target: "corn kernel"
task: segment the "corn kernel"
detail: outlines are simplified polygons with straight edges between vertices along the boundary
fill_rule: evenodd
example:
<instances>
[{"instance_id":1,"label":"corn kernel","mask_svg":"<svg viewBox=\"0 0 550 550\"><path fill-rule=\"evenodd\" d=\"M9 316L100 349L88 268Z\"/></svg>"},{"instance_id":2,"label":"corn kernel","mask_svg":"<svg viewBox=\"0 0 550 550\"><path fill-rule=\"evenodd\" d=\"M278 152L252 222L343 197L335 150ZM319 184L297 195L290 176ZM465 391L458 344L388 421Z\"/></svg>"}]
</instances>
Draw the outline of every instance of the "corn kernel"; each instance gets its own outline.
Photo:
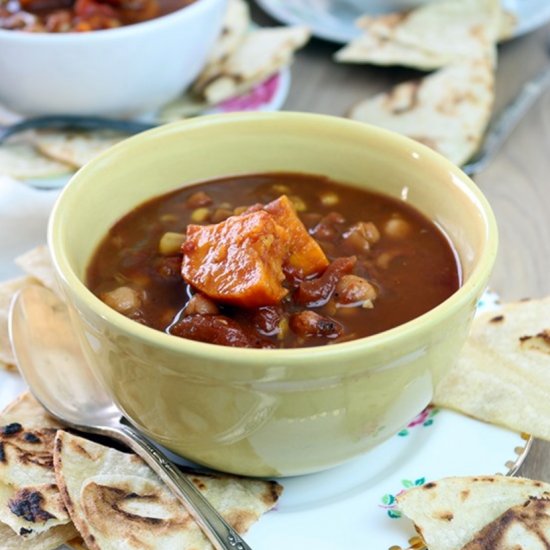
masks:
<instances>
[{"instance_id":1,"label":"corn kernel","mask_svg":"<svg viewBox=\"0 0 550 550\"><path fill-rule=\"evenodd\" d=\"M234 215L240 215L244 213L248 208L247 206L239 206L234 209Z\"/></svg>"},{"instance_id":2,"label":"corn kernel","mask_svg":"<svg viewBox=\"0 0 550 550\"><path fill-rule=\"evenodd\" d=\"M273 191L279 194L287 194L290 192L290 188L287 185L283 184L275 184L271 187Z\"/></svg>"},{"instance_id":3,"label":"corn kernel","mask_svg":"<svg viewBox=\"0 0 550 550\"><path fill-rule=\"evenodd\" d=\"M324 206L333 206L339 203L339 196L334 192L329 191L327 192L323 192L320 194L320 198L321 202Z\"/></svg>"},{"instance_id":4,"label":"corn kernel","mask_svg":"<svg viewBox=\"0 0 550 550\"><path fill-rule=\"evenodd\" d=\"M307 210L307 206L305 202L304 202L302 198L296 195L293 195L289 197L289 198L294 208L297 212L303 212Z\"/></svg>"},{"instance_id":5,"label":"corn kernel","mask_svg":"<svg viewBox=\"0 0 550 550\"><path fill-rule=\"evenodd\" d=\"M186 236L185 234L172 232L166 232L161 238L159 242L158 248L159 254L169 256L174 255L179 253L182 245L185 242Z\"/></svg>"},{"instance_id":6,"label":"corn kernel","mask_svg":"<svg viewBox=\"0 0 550 550\"><path fill-rule=\"evenodd\" d=\"M196 223L204 222L208 218L210 214L210 210L205 207L201 207L194 210L191 215L191 220Z\"/></svg>"}]
</instances>

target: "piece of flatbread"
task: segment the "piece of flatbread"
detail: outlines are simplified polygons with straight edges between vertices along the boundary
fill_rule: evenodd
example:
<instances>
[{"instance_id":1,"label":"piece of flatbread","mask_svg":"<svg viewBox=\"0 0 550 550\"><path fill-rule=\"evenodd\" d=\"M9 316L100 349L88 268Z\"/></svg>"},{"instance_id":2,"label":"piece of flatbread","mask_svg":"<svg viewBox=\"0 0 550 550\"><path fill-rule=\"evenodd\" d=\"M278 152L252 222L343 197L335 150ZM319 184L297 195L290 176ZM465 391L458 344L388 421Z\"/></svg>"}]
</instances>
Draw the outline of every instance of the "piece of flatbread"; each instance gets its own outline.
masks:
<instances>
[{"instance_id":1,"label":"piece of flatbread","mask_svg":"<svg viewBox=\"0 0 550 550\"><path fill-rule=\"evenodd\" d=\"M243 0L229 0L222 26L222 31L210 53L204 68L195 81L193 87L195 91L199 91L203 89L207 83L218 75L223 64L235 51L244 40L246 35L249 30L251 23L249 5Z\"/></svg>"},{"instance_id":2,"label":"piece of flatbread","mask_svg":"<svg viewBox=\"0 0 550 550\"><path fill-rule=\"evenodd\" d=\"M15 369L15 359L9 340L8 325L10 304L17 292L31 285L41 284L54 291L59 295L60 291L49 252L46 246L39 246L16 258L15 263L30 276L17 278L11 280L0 282L0 368Z\"/></svg>"},{"instance_id":3,"label":"piece of flatbread","mask_svg":"<svg viewBox=\"0 0 550 550\"><path fill-rule=\"evenodd\" d=\"M21 487L55 483L55 476L53 468L53 443L55 436L56 428L29 428L18 422L11 422L6 425L3 421L0 425L0 481L15 487Z\"/></svg>"},{"instance_id":4,"label":"piece of flatbread","mask_svg":"<svg viewBox=\"0 0 550 550\"><path fill-rule=\"evenodd\" d=\"M17 534L26 540L30 540L53 528L70 523L70 519L64 505L63 500L56 484L45 484L34 486L26 486L19 488L0 482L0 522L10 527Z\"/></svg>"},{"instance_id":5,"label":"piece of flatbread","mask_svg":"<svg viewBox=\"0 0 550 550\"><path fill-rule=\"evenodd\" d=\"M216 104L228 99L242 94L291 63L294 52L306 44L310 36L308 27L298 26L293 27L263 28L249 32L239 46L220 66L217 76L209 80L207 84L201 89L197 90L209 104Z\"/></svg>"},{"instance_id":6,"label":"piece of flatbread","mask_svg":"<svg viewBox=\"0 0 550 550\"><path fill-rule=\"evenodd\" d=\"M491 57L454 63L422 79L401 83L390 91L365 100L354 107L349 114L350 118L398 132L425 144L442 154L457 165L465 163L478 148L490 117L494 99L494 75Z\"/></svg>"},{"instance_id":7,"label":"piece of flatbread","mask_svg":"<svg viewBox=\"0 0 550 550\"><path fill-rule=\"evenodd\" d=\"M157 549L175 548L174 539L178 541L177 548L212 549L211 545L185 510L148 467L135 455L123 453L60 431L56 440L54 459L57 480L72 519L90 550L107 550L141 548L153 539ZM249 480L228 476L189 475L190 479L196 486L237 530L244 531L264 513L273 507L281 493L281 486L274 482Z\"/></svg>"},{"instance_id":8,"label":"piece of flatbread","mask_svg":"<svg viewBox=\"0 0 550 550\"><path fill-rule=\"evenodd\" d=\"M15 362L15 358L10 344L8 326L10 305L13 298L17 292L26 287L33 284L40 284L34 278L25 276L6 281L0 282L0 362L10 368L14 368Z\"/></svg>"},{"instance_id":9,"label":"piece of flatbread","mask_svg":"<svg viewBox=\"0 0 550 550\"><path fill-rule=\"evenodd\" d=\"M168 123L202 114L211 107L206 101L195 94L191 92L187 92L182 96L168 103L162 107L158 114L158 120L163 123Z\"/></svg>"},{"instance_id":10,"label":"piece of flatbread","mask_svg":"<svg viewBox=\"0 0 550 550\"><path fill-rule=\"evenodd\" d=\"M30 540L26 540L14 533L12 529L6 525L0 523L0 548L3 550L54 550L59 548L62 544L78 535L76 530L72 523L56 527Z\"/></svg>"},{"instance_id":11,"label":"piece of flatbread","mask_svg":"<svg viewBox=\"0 0 550 550\"><path fill-rule=\"evenodd\" d=\"M59 526L68 524L70 520L55 481L55 474L53 468L53 444L59 423L47 414L29 392L25 392L6 407L0 415L0 522L8 526L24 540L37 539L43 534Z\"/></svg>"},{"instance_id":12,"label":"piece of flatbread","mask_svg":"<svg viewBox=\"0 0 550 550\"><path fill-rule=\"evenodd\" d=\"M27 274L40 282L44 286L54 291L59 295L61 294L48 247L45 245L40 245L19 256L15 259L15 263Z\"/></svg>"},{"instance_id":13,"label":"piece of flatbread","mask_svg":"<svg viewBox=\"0 0 550 550\"><path fill-rule=\"evenodd\" d=\"M72 168L66 164L45 157L36 150L35 147L28 143L19 142L17 143L7 143L0 146L0 175L20 179L43 178L56 177L72 173Z\"/></svg>"},{"instance_id":14,"label":"piece of flatbread","mask_svg":"<svg viewBox=\"0 0 550 550\"><path fill-rule=\"evenodd\" d=\"M33 143L37 150L48 158L65 164L73 168L79 168L83 166L100 154L127 137L127 135L109 131L99 131L76 132L65 132L47 131L37 132L33 139Z\"/></svg>"},{"instance_id":15,"label":"piece of flatbread","mask_svg":"<svg viewBox=\"0 0 550 550\"><path fill-rule=\"evenodd\" d=\"M486 526L467 544L460 550L548 550L550 546L550 499L530 497L528 501L522 504L512 507Z\"/></svg>"},{"instance_id":16,"label":"piece of flatbread","mask_svg":"<svg viewBox=\"0 0 550 550\"><path fill-rule=\"evenodd\" d=\"M343 48L334 53L334 58L337 62L362 64L366 63L385 66L392 66L397 65L417 68L423 70L430 70L442 67L449 63L449 56L443 52L430 50L418 47L404 45L391 39L370 33L366 33L359 36Z\"/></svg>"},{"instance_id":17,"label":"piece of flatbread","mask_svg":"<svg viewBox=\"0 0 550 550\"><path fill-rule=\"evenodd\" d=\"M0 414L0 421L3 425L15 422L19 422L29 428L60 428L61 426L59 422L50 416L31 394L27 391L20 395L5 408Z\"/></svg>"},{"instance_id":18,"label":"piece of flatbread","mask_svg":"<svg viewBox=\"0 0 550 550\"><path fill-rule=\"evenodd\" d=\"M411 489L397 498L399 510L414 522L416 528L430 550L460 550L486 525L494 520L511 507L525 503L531 497L550 497L550 484L522 478L513 478L501 476L481 476L477 477L456 477L446 478ZM491 545L483 548L494 550Z\"/></svg>"},{"instance_id":19,"label":"piece of flatbread","mask_svg":"<svg viewBox=\"0 0 550 550\"><path fill-rule=\"evenodd\" d=\"M475 319L471 333L454 367L441 381L436 388L434 400L437 406L450 408L482 420L520 432L527 432L550 442L550 296L542 299L505 304L498 313L486 313Z\"/></svg>"},{"instance_id":20,"label":"piece of flatbread","mask_svg":"<svg viewBox=\"0 0 550 550\"><path fill-rule=\"evenodd\" d=\"M501 13L498 34L498 42L505 41L511 39L514 35L518 26L518 20L517 16L513 13L504 9L503 9Z\"/></svg>"},{"instance_id":21,"label":"piece of flatbread","mask_svg":"<svg viewBox=\"0 0 550 550\"><path fill-rule=\"evenodd\" d=\"M426 69L432 69L445 66L452 62L468 59L484 58L494 47L500 31L502 14L500 0L442 0L425 4L414 10L375 16L364 16L358 20L358 25L366 35L378 38L382 41L382 47L387 49L386 57L389 53L389 45L394 45L393 53L395 57L393 64L408 65ZM372 62L368 56L373 55L375 59L380 54L366 47L359 39L359 43L354 46L352 41L351 49L338 52L336 58L341 61L355 57L354 61ZM415 55L407 54L407 48L415 51ZM403 60L398 59L400 54L404 55ZM424 61L420 62L423 51Z\"/></svg>"}]
</instances>

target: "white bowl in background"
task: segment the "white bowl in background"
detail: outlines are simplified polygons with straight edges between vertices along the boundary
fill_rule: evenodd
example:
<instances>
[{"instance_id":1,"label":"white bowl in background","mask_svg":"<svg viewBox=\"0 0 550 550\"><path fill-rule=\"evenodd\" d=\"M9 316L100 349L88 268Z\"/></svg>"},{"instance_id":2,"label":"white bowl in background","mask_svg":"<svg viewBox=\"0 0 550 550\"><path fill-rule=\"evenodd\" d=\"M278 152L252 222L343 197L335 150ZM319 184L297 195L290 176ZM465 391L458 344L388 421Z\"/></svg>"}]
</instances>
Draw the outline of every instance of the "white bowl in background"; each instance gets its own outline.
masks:
<instances>
[{"instance_id":1,"label":"white bowl in background","mask_svg":"<svg viewBox=\"0 0 550 550\"><path fill-rule=\"evenodd\" d=\"M178 96L195 78L203 66L207 56L220 31L227 0L198 0L194 3L168 15L144 22L113 29L78 33L32 33L0 29L0 103L15 111L25 115L70 114L116 116L132 116L155 109Z\"/></svg>"}]
</instances>

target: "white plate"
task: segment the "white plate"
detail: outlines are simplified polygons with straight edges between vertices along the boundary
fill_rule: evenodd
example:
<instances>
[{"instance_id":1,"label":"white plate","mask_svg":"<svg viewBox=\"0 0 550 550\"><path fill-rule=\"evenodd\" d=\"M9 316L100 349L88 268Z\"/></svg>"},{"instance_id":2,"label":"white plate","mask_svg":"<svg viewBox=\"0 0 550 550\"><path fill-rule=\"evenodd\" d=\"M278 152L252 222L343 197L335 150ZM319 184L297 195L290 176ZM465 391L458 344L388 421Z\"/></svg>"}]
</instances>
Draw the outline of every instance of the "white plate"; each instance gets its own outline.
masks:
<instances>
[{"instance_id":1,"label":"white plate","mask_svg":"<svg viewBox=\"0 0 550 550\"><path fill-rule=\"evenodd\" d=\"M205 115L219 113L226 113L240 111L276 111L282 107L289 93L291 78L290 69L286 68L256 86L249 92L241 96L226 100L215 106L206 109L200 114ZM70 178L70 174L48 178L31 179L27 181L34 186L45 189L59 188L64 186ZM0 107L1 118L8 122L20 120L18 116ZM156 123L157 119L155 112L141 117L144 121Z\"/></svg>"},{"instance_id":2,"label":"white plate","mask_svg":"<svg viewBox=\"0 0 550 550\"><path fill-rule=\"evenodd\" d=\"M415 536L411 523L396 512L394 499L397 494L406 488L446 476L456 475L509 474L517 469L527 454L529 442L518 434L445 410L427 409L409 424L406 429L369 453L344 465L322 473L281 480L285 490L276 510L268 514L252 528L246 538L252 548L267 550L303 550L308 547L317 550L349 550L353 549L384 550L409 547L411 538ZM9 222L0 215L0 234L11 234L23 239L26 246L44 241L40 222L31 230L16 219ZM41 202L33 206L46 213L48 200L53 203L56 193L26 190L23 194L19 183L7 196L11 209L16 210L22 200L31 205L40 197ZM17 374L0 371L0 410L24 388L24 384ZM497 309L495 294L486 294L479 309ZM0 265L12 264L10 256L3 247L0 251ZM14 269L1 275L14 275Z\"/></svg>"},{"instance_id":3,"label":"white plate","mask_svg":"<svg viewBox=\"0 0 550 550\"><path fill-rule=\"evenodd\" d=\"M527 453L529 443L517 434L447 411L429 409L412 422L402 435L397 435L366 455L347 464L322 473L280 480L285 489L277 508L254 525L245 538L252 548L264 550L303 550L307 548L318 550L350 550L354 549L387 550L391 547L408 548L415 533L411 523L396 512L394 499L397 494L407 488L446 476L506 473L517 468ZM17 375L0 372L0 407L4 405L24 387Z\"/></svg>"},{"instance_id":4,"label":"white plate","mask_svg":"<svg viewBox=\"0 0 550 550\"><path fill-rule=\"evenodd\" d=\"M362 33L355 25L355 20L365 12L360 10L342 0L256 0L259 5L269 14L276 19L286 24L304 24L310 27L314 36L333 42L345 44ZM544 24L550 20L550 0L502 0L503 6L517 16L518 24L514 36L519 36L531 31Z\"/></svg>"}]
</instances>

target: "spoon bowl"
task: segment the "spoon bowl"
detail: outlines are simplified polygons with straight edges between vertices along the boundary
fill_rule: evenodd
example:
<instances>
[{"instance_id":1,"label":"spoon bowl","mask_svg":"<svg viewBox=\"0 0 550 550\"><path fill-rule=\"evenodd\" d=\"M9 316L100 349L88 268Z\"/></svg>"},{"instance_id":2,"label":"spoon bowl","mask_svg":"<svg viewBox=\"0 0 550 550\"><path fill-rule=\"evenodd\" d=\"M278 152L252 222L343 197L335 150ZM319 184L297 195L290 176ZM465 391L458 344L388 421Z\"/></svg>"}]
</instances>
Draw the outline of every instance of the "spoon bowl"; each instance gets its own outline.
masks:
<instances>
[{"instance_id":1,"label":"spoon bowl","mask_svg":"<svg viewBox=\"0 0 550 550\"><path fill-rule=\"evenodd\" d=\"M19 295L13 304L10 321L10 331L12 344L17 356L19 368L37 400L55 417L66 424L92 426L118 426L121 414L88 366L72 328L67 308L51 291L39 286L30 286Z\"/></svg>"},{"instance_id":2,"label":"spoon bowl","mask_svg":"<svg viewBox=\"0 0 550 550\"><path fill-rule=\"evenodd\" d=\"M68 308L52 291L40 286L31 286L21 290L12 303L9 326L11 341L19 368L33 395L51 415L70 428L119 440L138 454L169 487L191 515L217 550L251 550L236 531L226 522L195 487L165 455L134 428L123 421L121 413L90 369L73 330Z\"/></svg>"}]
</instances>

